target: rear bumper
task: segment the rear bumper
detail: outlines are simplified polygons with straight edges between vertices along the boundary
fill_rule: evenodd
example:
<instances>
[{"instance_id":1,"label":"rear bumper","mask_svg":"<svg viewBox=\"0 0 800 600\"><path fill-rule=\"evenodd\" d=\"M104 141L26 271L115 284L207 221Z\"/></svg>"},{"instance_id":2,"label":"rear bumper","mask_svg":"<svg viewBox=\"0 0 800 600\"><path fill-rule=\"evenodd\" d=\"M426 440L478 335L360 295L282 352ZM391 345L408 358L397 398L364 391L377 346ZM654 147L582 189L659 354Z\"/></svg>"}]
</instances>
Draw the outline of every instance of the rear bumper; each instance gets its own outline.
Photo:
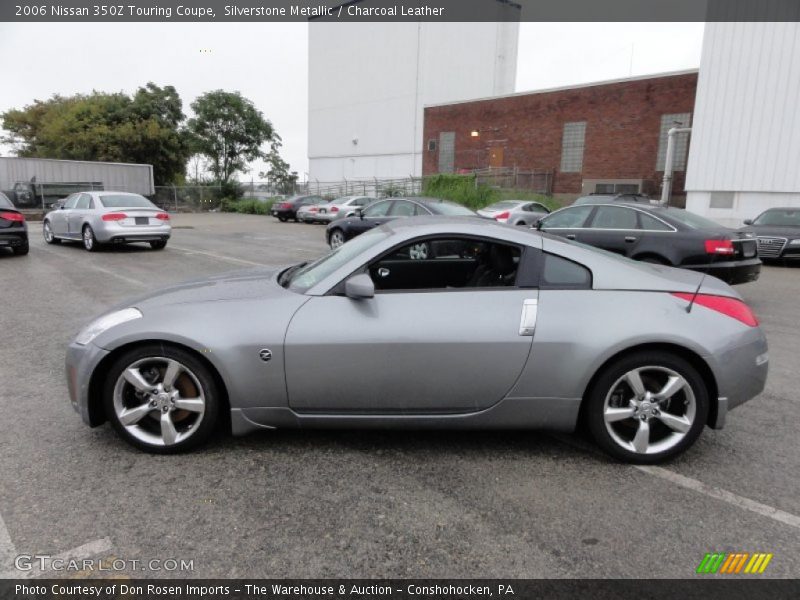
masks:
<instances>
[{"instance_id":1,"label":"rear bumper","mask_svg":"<svg viewBox=\"0 0 800 600\"><path fill-rule=\"evenodd\" d=\"M686 265L684 268L711 275L720 279L731 285L733 285L755 281L759 278L762 264L761 260L757 258L744 260L720 262L713 262L708 264L694 265Z\"/></svg>"},{"instance_id":2,"label":"rear bumper","mask_svg":"<svg viewBox=\"0 0 800 600\"><path fill-rule=\"evenodd\" d=\"M26 230L17 229L13 233L6 230L4 231L0 231L0 247L16 247L23 246L28 243L28 235Z\"/></svg>"}]
</instances>

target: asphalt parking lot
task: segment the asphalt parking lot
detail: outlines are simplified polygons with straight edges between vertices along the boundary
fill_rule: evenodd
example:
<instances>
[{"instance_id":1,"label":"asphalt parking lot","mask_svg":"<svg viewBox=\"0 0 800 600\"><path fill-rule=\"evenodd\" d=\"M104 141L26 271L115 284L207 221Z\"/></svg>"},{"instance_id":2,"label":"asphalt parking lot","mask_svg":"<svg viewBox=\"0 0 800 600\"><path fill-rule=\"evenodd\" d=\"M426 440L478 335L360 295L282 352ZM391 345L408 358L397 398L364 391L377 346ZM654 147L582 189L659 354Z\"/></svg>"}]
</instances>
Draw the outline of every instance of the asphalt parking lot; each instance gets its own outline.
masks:
<instances>
[{"instance_id":1,"label":"asphalt parking lot","mask_svg":"<svg viewBox=\"0 0 800 600\"><path fill-rule=\"evenodd\" d=\"M13 557L25 553L143 561L173 559L193 560L192 572L125 570L122 574L152 577L649 577L690 578L707 551L773 552L765 577L800 577L800 455L797 426L800 323L796 304L800 293L800 268L767 266L758 282L737 287L762 321L770 342L771 371L765 394L729 414L726 430L706 430L697 444L681 458L656 469L616 464L579 437L530 432L275 431L236 439L223 435L202 450L180 456L150 456L129 447L106 426L89 430L69 405L63 372L65 344L87 320L126 298L185 279L258 265L280 265L312 258L325 251L322 226L280 223L268 216L177 214L169 247L159 252L143 247L118 248L90 254L77 245L46 246L35 223L31 224L31 253L26 257L0 256L2 327L0 365L0 572L13 577Z\"/></svg>"}]
</instances>

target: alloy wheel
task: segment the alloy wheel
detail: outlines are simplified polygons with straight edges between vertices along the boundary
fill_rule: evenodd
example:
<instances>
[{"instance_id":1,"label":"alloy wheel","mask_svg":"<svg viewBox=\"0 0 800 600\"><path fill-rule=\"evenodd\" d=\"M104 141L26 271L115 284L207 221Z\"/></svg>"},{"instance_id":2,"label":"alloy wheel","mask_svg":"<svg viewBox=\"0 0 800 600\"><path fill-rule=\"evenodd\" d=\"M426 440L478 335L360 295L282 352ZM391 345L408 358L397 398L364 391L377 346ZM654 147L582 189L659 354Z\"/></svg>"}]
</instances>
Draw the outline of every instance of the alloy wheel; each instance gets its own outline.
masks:
<instances>
[{"instance_id":1,"label":"alloy wheel","mask_svg":"<svg viewBox=\"0 0 800 600\"><path fill-rule=\"evenodd\" d=\"M86 249L90 251L93 250L95 242L93 232L90 227L84 227L83 236L83 242Z\"/></svg>"},{"instance_id":2,"label":"alloy wheel","mask_svg":"<svg viewBox=\"0 0 800 600\"><path fill-rule=\"evenodd\" d=\"M43 225L43 233L46 243L52 243L54 238L52 230L49 221L45 221Z\"/></svg>"},{"instance_id":3,"label":"alloy wheel","mask_svg":"<svg viewBox=\"0 0 800 600\"><path fill-rule=\"evenodd\" d=\"M123 370L116 382L113 393L113 406L118 421L129 434L141 442L154 446L172 446L188 440L198 429L206 410L206 396L198 377L184 364L172 358L160 357L149 357L134 361Z\"/></svg>"},{"instance_id":4,"label":"alloy wheel","mask_svg":"<svg viewBox=\"0 0 800 600\"><path fill-rule=\"evenodd\" d=\"M331 233L330 238L330 244L331 248L337 248L344 244L344 236L342 232L337 229Z\"/></svg>"},{"instance_id":5,"label":"alloy wheel","mask_svg":"<svg viewBox=\"0 0 800 600\"><path fill-rule=\"evenodd\" d=\"M685 377L673 370L662 366L643 366L628 371L612 385L603 405L603 417L606 429L612 440L622 449L639 454L656 454L670 450L683 440L692 428L697 412L697 402L692 387Z\"/></svg>"}]
</instances>

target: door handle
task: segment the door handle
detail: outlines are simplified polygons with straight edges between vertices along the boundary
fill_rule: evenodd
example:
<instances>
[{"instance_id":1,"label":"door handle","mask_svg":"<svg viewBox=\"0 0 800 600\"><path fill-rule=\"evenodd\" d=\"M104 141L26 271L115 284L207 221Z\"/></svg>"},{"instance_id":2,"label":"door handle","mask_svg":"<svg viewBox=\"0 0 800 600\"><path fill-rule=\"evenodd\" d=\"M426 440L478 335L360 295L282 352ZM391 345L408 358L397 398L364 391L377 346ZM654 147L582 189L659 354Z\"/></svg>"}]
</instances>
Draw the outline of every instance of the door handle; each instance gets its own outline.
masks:
<instances>
[{"instance_id":1,"label":"door handle","mask_svg":"<svg viewBox=\"0 0 800 600\"><path fill-rule=\"evenodd\" d=\"M565 237L570 240L575 240L576 237L575 234L567 234Z\"/></svg>"},{"instance_id":2,"label":"door handle","mask_svg":"<svg viewBox=\"0 0 800 600\"><path fill-rule=\"evenodd\" d=\"M624 238L626 243L632 243L636 241L637 239L637 237L633 236L627 236Z\"/></svg>"},{"instance_id":3,"label":"door handle","mask_svg":"<svg viewBox=\"0 0 800 600\"><path fill-rule=\"evenodd\" d=\"M519 336L533 336L537 319L538 309L538 299L525 299L523 303L519 332Z\"/></svg>"},{"instance_id":4,"label":"door handle","mask_svg":"<svg viewBox=\"0 0 800 600\"><path fill-rule=\"evenodd\" d=\"M378 269L377 273L380 277L384 278L390 275L390 270L387 268L383 267Z\"/></svg>"}]
</instances>

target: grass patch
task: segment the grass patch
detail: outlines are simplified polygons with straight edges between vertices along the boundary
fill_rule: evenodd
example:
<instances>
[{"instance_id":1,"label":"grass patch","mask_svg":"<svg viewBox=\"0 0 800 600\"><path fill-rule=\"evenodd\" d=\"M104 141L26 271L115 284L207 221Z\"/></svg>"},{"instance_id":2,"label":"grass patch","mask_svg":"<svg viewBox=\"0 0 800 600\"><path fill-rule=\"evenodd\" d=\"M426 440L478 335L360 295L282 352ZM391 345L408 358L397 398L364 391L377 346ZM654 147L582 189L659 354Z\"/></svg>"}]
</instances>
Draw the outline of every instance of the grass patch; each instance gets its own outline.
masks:
<instances>
[{"instance_id":1,"label":"grass patch","mask_svg":"<svg viewBox=\"0 0 800 600\"><path fill-rule=\"evenodd\" d=\"M221 201L219 209L223 212L231 212L243 214L268 215L275 200L262 201L253 199L245 200L235 200L227 198Z\"/></svg>"},{"instance_id":2,"label":"grass patch","mask_svg":"<svg viewBox=\"0 0 800 600\"><path fill-rule=\"evenodd\" d=\"M510 199L538 201L552 210L560 207L559 203L551 197L528 190L515 190L494 188L484 184L477 184L475 175L461 175L440 174L429 177L424 181L422 195L451 200L474 210L482 208L498 201Z\"/></svg>"}]
</instances>

